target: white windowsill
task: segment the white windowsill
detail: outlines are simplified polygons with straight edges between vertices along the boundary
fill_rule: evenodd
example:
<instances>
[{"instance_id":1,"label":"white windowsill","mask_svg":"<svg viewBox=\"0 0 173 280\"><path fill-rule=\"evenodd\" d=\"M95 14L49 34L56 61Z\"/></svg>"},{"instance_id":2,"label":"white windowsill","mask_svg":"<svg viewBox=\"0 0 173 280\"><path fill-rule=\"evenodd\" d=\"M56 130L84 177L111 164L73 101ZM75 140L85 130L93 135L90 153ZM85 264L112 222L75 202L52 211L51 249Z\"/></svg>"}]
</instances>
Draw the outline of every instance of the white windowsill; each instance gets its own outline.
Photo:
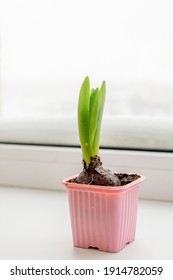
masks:
<instances>
[{"instance_id":1,"label":"white windowsill","mask_svg":"<svg viewBox=\"0 0 173 280\"><path fill-rule=\"evenodd\" d=\"M128 245L119 253L107 253L92 249L83 249L73 247L72 242L71 230L67 196L65 192L48 191L6 187L0 186L0 214L1 220L0 243L0 260L11 259L15 260L20 259L45 259L49 260L62 259L100 259L109 260L113 259L118 260L129 259L173 259L173 242L172 238L173 234L172 214L173 210L173 203L142 200L139 201L137 225L136 238L135 242Z\"/></svg>"},{"instance_id":2,"label":"white windowsill","mask_svg":"<svg viewBox=\"0 0 173 280\"><path fill-rule=\"evenodd\" d=\"M139 202L137 226L136 241L126 246L124 250L116 254L106 253L95 250L87 250L73 247L67 197L65 190L61 183L62 179L77 173L81 171L81 150L77 148L46 147L11 145L6 145L0 144L0 217L1 221L0 242L0 259L120 259L173 259L173 254L172 250L173 244L172 238L173 234L172 214L173 210L173 192L172 185L168 183L172 179L173 169L173 153L160 153L132 151L105 150L101 150L101 156L104 163L105 167L122 172L133 172L145 175L147 179L141 183L140 198Z\"/></svg>"}]
</instances>

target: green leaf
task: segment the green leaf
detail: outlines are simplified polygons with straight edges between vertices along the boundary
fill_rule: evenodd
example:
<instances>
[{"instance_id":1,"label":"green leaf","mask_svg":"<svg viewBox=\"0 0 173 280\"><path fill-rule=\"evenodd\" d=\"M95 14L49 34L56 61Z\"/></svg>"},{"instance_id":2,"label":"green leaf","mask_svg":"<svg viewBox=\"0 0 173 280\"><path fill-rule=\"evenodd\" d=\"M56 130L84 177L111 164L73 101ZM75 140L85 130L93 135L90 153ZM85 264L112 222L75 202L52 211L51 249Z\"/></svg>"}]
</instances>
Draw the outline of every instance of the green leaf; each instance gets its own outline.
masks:
<instances>
[{"instance_id":1,"label":"green leaf","mask_svg":"<svg viewBox=\"0 0 173 280\"><path fill-rule=\"evenodd\" d=\"M100 99L99 106L98 104L99 108L99 111L97 123L97 128L96 130L94 139L92 147L95 154L95 155L99 155L100 136L101 127L102 119L104 108L106 93L106 85L105 81L103 81L101 87L99 91Z\"/></svg>"},{"instance_id":2,"label":"green leaf","mask_svg":"<svg viewBox=\"0 0 173 280\"><path fill-rule=\"evenodd\" d=\"M89 136L89 111L90 91L90 83L88 75L84 80L80 90L78 105L78 125L79 135L84 162L85 160L86 164L89 164L90 163L90 159L92 154L91 149L90 141Z\"/></svg>"},{"instance_id":3,"label":"green leaf","mask_svg":"<svg viewBox=\"0 0 173 280\"><path fill-rule=\"evenodd\" d=\"M90 96L89 113L89 135L91 147L92 152L92 156L96 155L95 154L93 150L93 143L95 136L95 135L97 128L98 123L99 109L100 96L99 92L99 88L96 88L96 89L92 91Z\"/></svg>"}]
</instances>

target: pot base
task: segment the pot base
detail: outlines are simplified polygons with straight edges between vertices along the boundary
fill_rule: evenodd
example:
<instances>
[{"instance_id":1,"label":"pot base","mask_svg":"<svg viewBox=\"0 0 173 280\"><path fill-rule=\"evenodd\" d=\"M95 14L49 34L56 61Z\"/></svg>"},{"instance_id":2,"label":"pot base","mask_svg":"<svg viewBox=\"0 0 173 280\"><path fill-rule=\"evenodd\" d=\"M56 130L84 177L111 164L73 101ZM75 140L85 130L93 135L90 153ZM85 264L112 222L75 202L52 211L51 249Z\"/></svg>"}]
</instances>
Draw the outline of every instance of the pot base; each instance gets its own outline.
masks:
<instances>
[{"instance_id":1,"label":"pot base","mask_svg":"<svg viewBox=\"0 0 173 280\"><path fill-rule=\"evenodd\" d=\"M86 247L82 246L74 245L74 247L84 249L92 249L105 252L113 253L117 253L124 249L126 246L127 245L135 241L136 240L131 240L133 241L130 241L125 244L120 248L119 249L115 248L116 249L110 248L106 248L101 246L100 248L91 246Z\"/></svg>"}]
</instances>

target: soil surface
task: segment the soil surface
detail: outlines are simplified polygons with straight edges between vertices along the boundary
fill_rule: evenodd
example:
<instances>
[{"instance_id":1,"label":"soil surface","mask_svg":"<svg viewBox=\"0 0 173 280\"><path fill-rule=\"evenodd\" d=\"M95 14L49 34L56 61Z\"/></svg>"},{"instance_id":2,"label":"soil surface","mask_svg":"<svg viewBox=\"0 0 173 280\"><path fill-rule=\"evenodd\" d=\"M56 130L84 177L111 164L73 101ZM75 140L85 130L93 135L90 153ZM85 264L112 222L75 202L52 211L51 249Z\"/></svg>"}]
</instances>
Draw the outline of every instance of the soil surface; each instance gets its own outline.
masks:
<instances>
[{"instance_id":1,"label":"soil surface","mask_svg":"<svg viewBox=\"0 0 173 280\"><path fill-rule=\"evenodd\" d=\"M85 162L83 162L84 166L84 168L82 172L78 175L78 177L73 180L73 182L81 184L99 185L102 186L122 186L127 184L139 178L140 176L136 174L117 173L113 173L113 172L107 169L103 168L102 163L100 159L101 158L97 156L93 158L92 157L90 163L88 167L87 167Z\"/></svg>"},{"instance_id":2,"label":"soil surface","mask_svg":"<svg viewBox=\"0 0 173 280\"><path fill-rule=\"evenodd\" d=\"M141 177L137 174L133 174L119 173L115 173L116 177L117 175L121 183L121 187L122 186L132 182L133 181L138 179L139 178Z\"/></svg>"}]
</instances>

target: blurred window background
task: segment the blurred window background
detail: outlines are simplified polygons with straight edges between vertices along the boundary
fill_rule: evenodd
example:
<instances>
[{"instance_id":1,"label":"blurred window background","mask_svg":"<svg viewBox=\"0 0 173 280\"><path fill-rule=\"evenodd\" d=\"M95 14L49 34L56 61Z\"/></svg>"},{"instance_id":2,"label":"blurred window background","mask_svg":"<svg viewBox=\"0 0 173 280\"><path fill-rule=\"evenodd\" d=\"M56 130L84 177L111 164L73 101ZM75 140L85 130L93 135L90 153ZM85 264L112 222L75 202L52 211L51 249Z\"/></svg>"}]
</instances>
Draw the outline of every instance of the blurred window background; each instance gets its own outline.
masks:
<instances>
[{"instance_id":1,"label":"blurred window background","mask_svg":"<svg viewBox=\"0 0 173 280\"><path fill-rule=\"evenodd\" d=\"M101 145L105 147L173 151L173 19L172 15L173 5L172 0L141 0L123 1L111 0L32 0L28 1L18 0L1 0L1 28L0 61L1 65L0 90L0 141L4 143L21 143L67 145L79 145L77 126L77 106L78 96L81 84L87 74L90 78L92 88L99 86L104 79L107 84L107 92L101 139Z\"/></svg>"}]
</instances>

